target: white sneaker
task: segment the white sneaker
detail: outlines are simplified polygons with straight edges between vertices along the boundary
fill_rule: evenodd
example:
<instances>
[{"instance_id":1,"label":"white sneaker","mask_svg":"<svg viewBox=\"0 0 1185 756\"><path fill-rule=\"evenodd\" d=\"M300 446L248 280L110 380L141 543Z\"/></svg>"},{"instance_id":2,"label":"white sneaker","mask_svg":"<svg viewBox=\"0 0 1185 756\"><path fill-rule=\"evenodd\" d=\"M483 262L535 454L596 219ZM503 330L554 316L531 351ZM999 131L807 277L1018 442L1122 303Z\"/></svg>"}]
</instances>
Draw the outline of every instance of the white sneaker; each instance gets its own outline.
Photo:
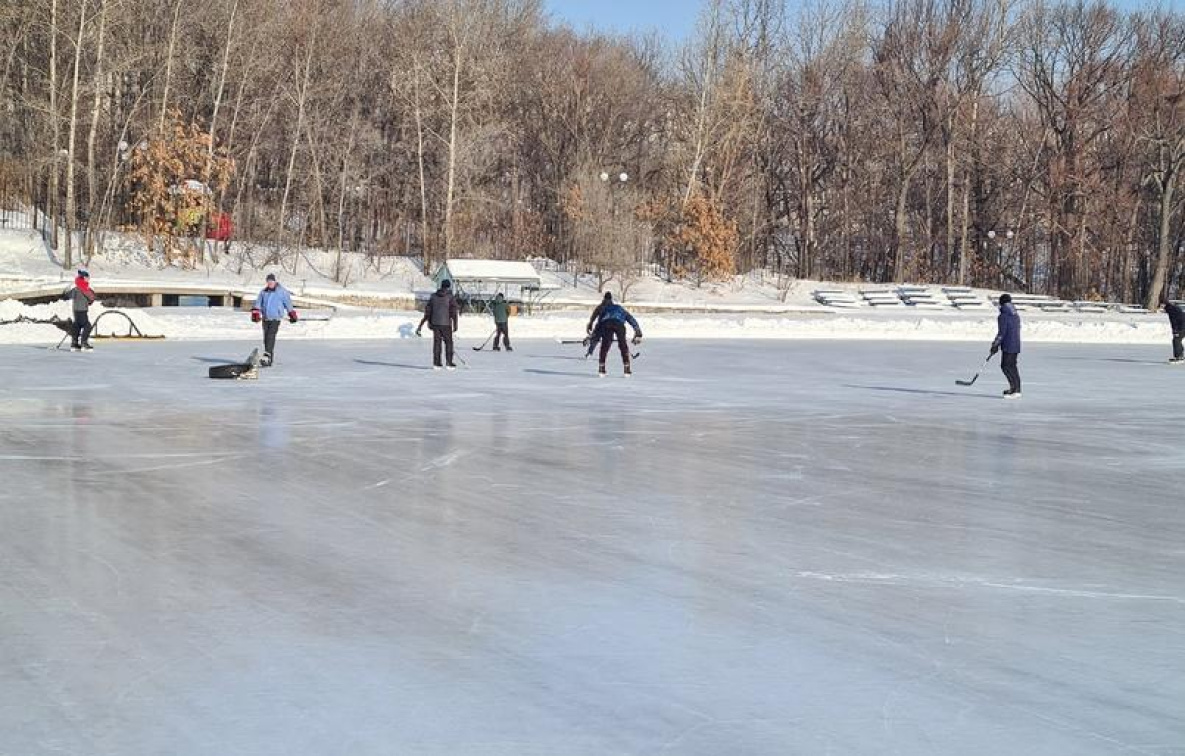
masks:
<instances>
[{"instance_id":1,"label":"white sneaker","mask_svg":"<svg viewBox=\"0 0 1185 756\"><path fill-rule=\"evenodd\" d=\"M1014 393L1006 393L1004 396L1005 399L1021 399L1023 395L1019 392Z\"/></svg>"},{"instance_id":2,"label":"white sneaker","mask_svg":"<svg viewBox=\"0 0 1185 756\"><path fill-rule=\"evenodd\" d=\"M1168 361L1170 365L1174 365L1185 364L1185 358L1181 359L1176 358L1172 358Z\"/></svg>"}]
</instances>

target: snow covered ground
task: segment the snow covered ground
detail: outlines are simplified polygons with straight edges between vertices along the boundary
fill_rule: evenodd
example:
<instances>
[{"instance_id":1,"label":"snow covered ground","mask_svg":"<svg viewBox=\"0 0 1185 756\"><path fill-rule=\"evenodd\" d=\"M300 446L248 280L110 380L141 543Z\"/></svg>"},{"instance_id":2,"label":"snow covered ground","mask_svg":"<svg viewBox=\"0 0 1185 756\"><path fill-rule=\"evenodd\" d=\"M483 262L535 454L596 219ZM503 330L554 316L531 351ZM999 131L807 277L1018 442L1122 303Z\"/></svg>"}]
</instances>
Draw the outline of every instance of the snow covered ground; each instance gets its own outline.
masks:
<instances>
[{"instance_id":1,"label":"snow covered ground","mask_svg":"<svg viewBox=\"0 0 1185 756\"><path fill-rule=\"evenodd\" d=\"M82 356L25 345L0 348L0 751L25 756L130 754L603 756L621 754L933 754L1039 756L1185 753L1185 510L1180 506L1182 369L1165 366L1166 347L1034 346L1022 356L1025 399L1006 403L994 368L971 389L955 388L982 360L979 345L813 341L728 342L663 340L643 344L635 378L596 380L576 348L524 339L512 355L463 351L469 370L430 373L425 341L293 341L282 334L277 365L255 382L208 381L207 366L245 353L243 342L116 343Z\"/></svg>"},{"instance_id":2,"label":"snow covered ground","mask_svg":"<svg viewBox=\"0 0 1185 756\"><path fill-rule=\"evenodd\" d=\"M922 310L902 307L892 311L872 308L832 311L815 302L811 293L820 288L857 292L868 284L796 281L785 291L779 290L775 277L750 276L702 287L647 278L629 290L625 303L639 312L648 337L692 339L849 339L990 341L995 329L993 311ZM385 339L408 334L407 325L419 319L407 310L417 293L431 289L431 282L406 258L373 261L358 255L346 255L345 283L335 283L330 276L335 260L332 252L305 250L295 257L296 272L279 271L281 279L297 294L335 304L332 321L308 322L288 331L289 338L348 339ZM192 270L161 266L160 261L149 256L139 236L112 234L90 266L95 283L214 284L254 293L262 284L263 273L255 267L267 257L268 248L238 244L220 263ZM1025 312L1024 336L1034 342L1158 344L1169 340L1168 320L1160 315ZM242 313L196 308L128 310L142 331L175 339L257 339L257 331ZM519 335L543 338L568 338L582 336L585 316L601 296L590 276L574 282L568 274L543 273L546 284L558 287L549 300L572 308L514 319L512 330ZM69 279L34 232L0 229L0 295L43 285L69 285ZM61 334L51 327L24 324L0 327L0 343L56 343ZM0 321L26 317L70 316L65 303L28 309L0 298ZM466 317L462 325L463 333L484 335L493 329L488 318Z\"/></svg>"}]
</instances>

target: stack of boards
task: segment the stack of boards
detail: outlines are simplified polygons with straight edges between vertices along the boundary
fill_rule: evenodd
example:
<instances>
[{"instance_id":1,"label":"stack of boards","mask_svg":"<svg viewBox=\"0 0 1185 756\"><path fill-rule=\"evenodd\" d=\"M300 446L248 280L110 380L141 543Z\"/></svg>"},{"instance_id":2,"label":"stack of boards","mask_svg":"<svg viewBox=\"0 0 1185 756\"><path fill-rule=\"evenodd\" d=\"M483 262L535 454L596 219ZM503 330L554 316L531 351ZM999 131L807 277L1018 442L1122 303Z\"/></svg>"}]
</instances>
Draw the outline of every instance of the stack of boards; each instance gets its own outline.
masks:
<instances>
[{"instance_id":1,"label":"stack of boards","mask_svg":"<svg viewBox=\"0 0 1185 756\"><path fill-rule=\"evenodd\" d=\"M212 379L254 380L258 378L260 362L259 350L257 347L245 362L213 366L209 368L208 375Z\"/></svg>"}]
</instances>

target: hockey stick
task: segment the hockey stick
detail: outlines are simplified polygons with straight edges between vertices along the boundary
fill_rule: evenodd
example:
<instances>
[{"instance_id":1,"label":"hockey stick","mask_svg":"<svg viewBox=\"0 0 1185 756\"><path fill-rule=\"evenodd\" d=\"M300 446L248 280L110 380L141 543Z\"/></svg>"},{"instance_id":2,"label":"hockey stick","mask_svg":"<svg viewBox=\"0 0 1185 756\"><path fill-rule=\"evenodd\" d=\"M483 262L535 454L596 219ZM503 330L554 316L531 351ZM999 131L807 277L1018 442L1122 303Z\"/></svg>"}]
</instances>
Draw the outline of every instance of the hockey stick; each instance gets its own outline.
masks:
<instances>
[{"instance_id":1,"label":"hockey stick","mask_svg":"<svg viewBox=\"0 0 1185 756\"><path fill-rule=\"evenodd\" d=\"M979 377L981 372L986 368L988 364L994 356L994 352L990 354L981 367L969 381L956 380L957 385L965 387L969 387L975 384Z\"/></svg>"},{"instance_id":2,"label":"hockey stick","mask_svg":"<svg viewBox=\"0 0 1185 756\"><path fill-rule=\"evenodd\" d=\"M483 342L481 346L473 347L473 350L479 352L483 350L489 343L492 338L498 333L496 328L495 331L491 333L489 337Z\"/></svg>"}]
</instances>

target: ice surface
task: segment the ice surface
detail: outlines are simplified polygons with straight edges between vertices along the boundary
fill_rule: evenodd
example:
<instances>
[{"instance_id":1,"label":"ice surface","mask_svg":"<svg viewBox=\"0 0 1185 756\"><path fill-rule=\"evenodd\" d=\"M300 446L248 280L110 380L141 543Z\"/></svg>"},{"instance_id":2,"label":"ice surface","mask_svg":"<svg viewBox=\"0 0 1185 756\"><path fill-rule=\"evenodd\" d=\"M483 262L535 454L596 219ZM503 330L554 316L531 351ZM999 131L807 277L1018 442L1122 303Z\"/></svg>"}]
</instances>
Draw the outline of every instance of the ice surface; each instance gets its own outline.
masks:
<instances>
[{"instance_id":1,"label":"ice surface","mask_svg":"<svg viewBox=\"0 0 1185 756\"><path fill-rule=\"evenodd\" d=\"M635 378L594 379L578 348L523 340L514 354L463 351L471 370L429 373L426 342L285 342L258 382L208 381L208 365L247 353L244 343L103 344L89 356L14 345L0 351L0 754L332 755L891 754L991 755L1185 754L1185 521L1181 390L1185 369L1165 366L1168 348L1041 346L1022 355L1025 399L1005 403L995 366L970 390L954 386L982 362L982 346L937 343L645 342Z\"/></svg>"}]
</instances>

